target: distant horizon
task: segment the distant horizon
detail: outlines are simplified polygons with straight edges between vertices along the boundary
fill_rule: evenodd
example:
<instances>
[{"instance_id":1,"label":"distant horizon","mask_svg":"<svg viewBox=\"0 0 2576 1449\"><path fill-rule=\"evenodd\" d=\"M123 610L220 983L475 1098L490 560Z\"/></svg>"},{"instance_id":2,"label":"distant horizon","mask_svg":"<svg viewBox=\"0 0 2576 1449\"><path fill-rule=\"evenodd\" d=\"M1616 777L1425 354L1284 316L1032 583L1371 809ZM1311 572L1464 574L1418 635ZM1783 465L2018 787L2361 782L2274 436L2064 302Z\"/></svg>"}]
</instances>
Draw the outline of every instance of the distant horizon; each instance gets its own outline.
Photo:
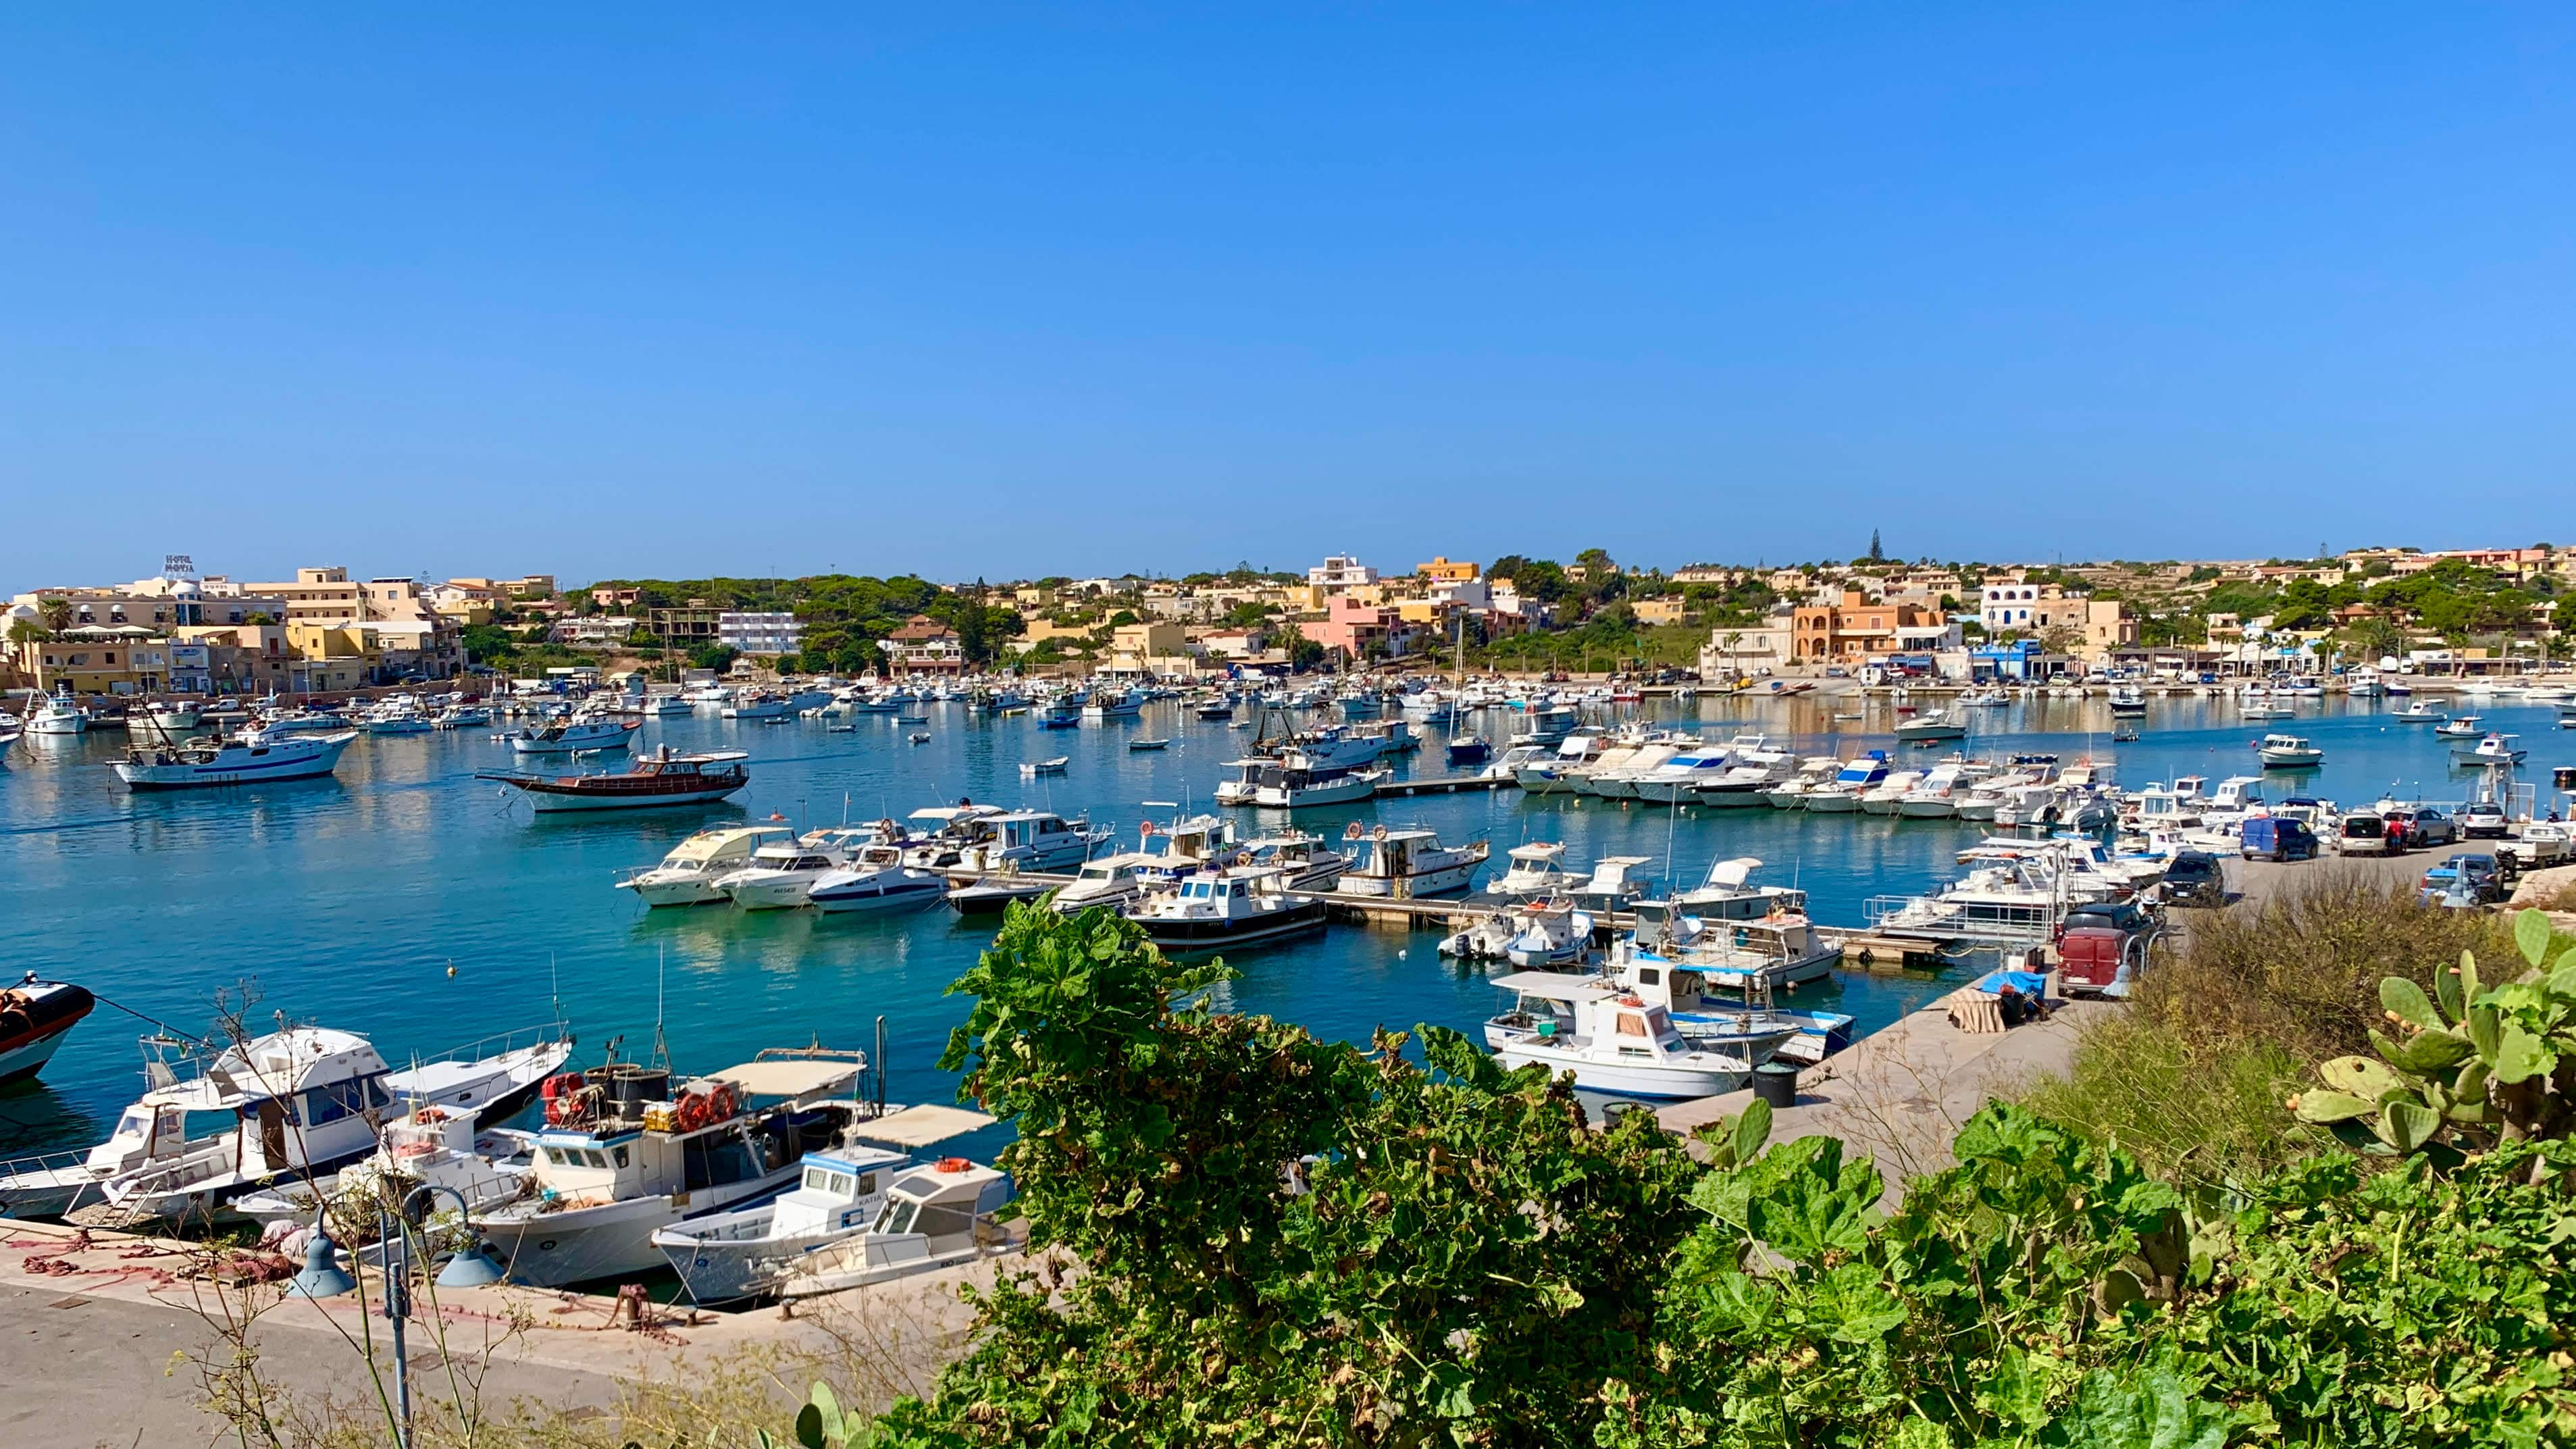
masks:
<instances>
[{"instance_id":1,"label":"distant horizon","mask_svg":"<svg viewBox=\"0 0 2576 1449\"><path fill-rule=\"evenodd\" d=\"M2320 539L2408 538L2429 549L2576 531L2576 174L2576 9L2512 1L2492 7L1913 7L1863 0L1824 9L1233 9L1118 4L1051 10L163 11L19 7L0 17L0 285L0 579L136 577L132 558L179 549L240 578L333 560L376 574L478 575L519 561L569 577L916 573L945 579L1314 559L1604 550L1619 558L1856 556L1876 528L1892 553L1943 558L2304 556Z\"/></svg>"}]
</instances>

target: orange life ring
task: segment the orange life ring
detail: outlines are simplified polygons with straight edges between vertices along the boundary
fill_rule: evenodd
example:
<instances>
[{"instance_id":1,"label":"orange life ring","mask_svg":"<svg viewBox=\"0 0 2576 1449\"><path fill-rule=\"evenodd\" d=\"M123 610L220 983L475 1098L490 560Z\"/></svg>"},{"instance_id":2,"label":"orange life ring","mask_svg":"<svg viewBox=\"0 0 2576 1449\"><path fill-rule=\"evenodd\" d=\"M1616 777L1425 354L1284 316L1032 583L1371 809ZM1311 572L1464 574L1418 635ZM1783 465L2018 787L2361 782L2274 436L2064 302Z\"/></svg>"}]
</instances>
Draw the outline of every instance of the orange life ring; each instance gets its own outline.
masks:
<instances>
[{"instance_id":1,"label":"orange life ring","mask_svg":"<svg viewBox=\"0 0 2576 1449\"><path fill-rule=\"evenodd\" d=\"M681 1098L675 1114L675 1125L677 1130L684 1133L694 1131L705 1125L708 1119L708 1099L704 1094L688 1093Z\"/></svg>"},{"instance_id":2,"label":"orange life ring","mask_svg":"<svg viewBox=\"0 0 2576 1449\"><path fill-rule=\"evenodd\" d=\"M941 1173L961 1173L970 1169L972 1165L969 1159L961 1157L945 1157L937 1162L935 1170Z\"/></svg>"},{"instance_id":3,"label":"orange life ring","mask_svg":"<svg viewBox=\"0 0 2576 1449\"><path fill-rule=\"evenodd\" d=\"M551 1075L542 1082L540 1090L545 1106L545 1119L549 1125L560 1125L578 1118L581 1113L581 1095L587 1084L585 1076L579 1071Z\"/></svg>"}]
</instances>

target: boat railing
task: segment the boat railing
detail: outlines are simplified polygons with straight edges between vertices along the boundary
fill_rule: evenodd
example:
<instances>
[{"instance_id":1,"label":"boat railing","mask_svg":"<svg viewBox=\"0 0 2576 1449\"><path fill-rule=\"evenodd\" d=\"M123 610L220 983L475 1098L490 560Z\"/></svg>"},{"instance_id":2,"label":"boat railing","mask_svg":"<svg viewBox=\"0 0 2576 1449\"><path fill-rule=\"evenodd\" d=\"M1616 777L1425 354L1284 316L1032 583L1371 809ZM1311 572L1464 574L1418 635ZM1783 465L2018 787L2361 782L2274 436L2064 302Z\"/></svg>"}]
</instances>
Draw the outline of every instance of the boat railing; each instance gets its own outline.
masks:
<instances>
[{"instance_id":1,"label":"boat railing","mask_svg":"<svg viewBox=\"0 0 2576 1449\"><path fill-rule=\"evenodd\" d=\"M1867 898L1862 909L1872 928L1896 934L1936 939L2002 944L2047 943L2054 935L2056 908L2035 904L2026 917L1972 916L1960 903L1935 896L1880 895Z\"/></svg>"},{"instance_id":2,"label":"boat railing","mask_svg":"<svg viewBox=\"0 0 2576 1449\"><path fill-rule=\"evenodd\" d=\"M55 1188L54 1178L86 1167L90 1149L77 1148L47 1153L26 1155L0 1160L0 1213L7 1213L14 1205L12 1196L48 1197ZM80 1205L80 1198L97 1185L84 1180L75 1186L72 1199L61 1208L52 1211L67 1212ZM29 1178L35 1179L38 1186L13 1190L8 1183Z\"/></svg>"},{"instance_id":3,"label":"boat railing","mask_svg":"<svg viewBox=\"0 0 2576 1449\"><path fill-rule=\"evenodd\" d=\"M470 1063L557 1042L569 1042L574 1038L569 1022L559 1021L525 1027L475 1040L450 1049L416 1058L415 1065L447 1061Z\"/></svg>"}]
</instances>

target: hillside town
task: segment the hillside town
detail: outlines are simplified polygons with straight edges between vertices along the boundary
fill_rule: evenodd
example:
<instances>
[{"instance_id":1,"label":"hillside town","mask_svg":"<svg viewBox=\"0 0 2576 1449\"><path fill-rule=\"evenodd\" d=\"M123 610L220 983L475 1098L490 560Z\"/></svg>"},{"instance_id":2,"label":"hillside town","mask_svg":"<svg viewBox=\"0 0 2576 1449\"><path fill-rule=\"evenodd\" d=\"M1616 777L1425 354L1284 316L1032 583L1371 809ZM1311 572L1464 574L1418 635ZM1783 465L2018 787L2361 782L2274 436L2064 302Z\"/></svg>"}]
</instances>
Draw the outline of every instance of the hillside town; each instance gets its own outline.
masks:
<instances>
[{"instance_id":1,"label":"hillside town","mask_svg":"<svg viewBox=\"0 0 2576 1449\"><path fill-rule=\"evenodd\" d=\"M2437 551L2373 547L2310 560L1969 565L1859 558L1843 565L1627 567L1592 549L1567 564L1512 555L1483 564L1437 556L1402 570L1336 554L1298 573L1255 570L934 585L915 578L612 580L564 588L551 573L430 580L315 565L273 582L198 573L185 555L133 582L46 581L8 595L0 688L81 697L340 694L496 673L832 672L941 677L988 670L1178 680L1237 671L1354 670L1432 658L1507 671L1656 672L1713 680L1806 674L1960 682L2122 674L2243 673L2355 663L2470 676L2542 667L2568 656L2576 625L2576 548L2541 546Z\"/></svg>"}]
</instances>

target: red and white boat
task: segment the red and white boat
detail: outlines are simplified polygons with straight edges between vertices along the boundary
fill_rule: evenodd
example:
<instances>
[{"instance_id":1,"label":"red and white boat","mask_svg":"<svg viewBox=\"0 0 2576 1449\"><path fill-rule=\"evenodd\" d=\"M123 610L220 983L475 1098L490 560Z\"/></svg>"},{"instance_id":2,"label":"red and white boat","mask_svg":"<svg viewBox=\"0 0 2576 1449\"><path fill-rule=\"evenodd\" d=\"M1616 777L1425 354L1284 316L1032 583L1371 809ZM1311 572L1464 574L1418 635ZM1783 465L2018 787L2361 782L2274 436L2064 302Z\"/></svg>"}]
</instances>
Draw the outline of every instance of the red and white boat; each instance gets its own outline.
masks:
<instances>
[{"instance_id":1,"label":"red and white boat","mask_svg":"<svg viewBox=\"0 0 2576 1449\"><path fill-rule=\"evenodd\" d=\"M69 1031L93 1009L95 1002L91 992L74 984L42 981L31 971L19 985L0 991L0 1087L33 1078L48 1061Z\"/></svg>"}]
</instances>

